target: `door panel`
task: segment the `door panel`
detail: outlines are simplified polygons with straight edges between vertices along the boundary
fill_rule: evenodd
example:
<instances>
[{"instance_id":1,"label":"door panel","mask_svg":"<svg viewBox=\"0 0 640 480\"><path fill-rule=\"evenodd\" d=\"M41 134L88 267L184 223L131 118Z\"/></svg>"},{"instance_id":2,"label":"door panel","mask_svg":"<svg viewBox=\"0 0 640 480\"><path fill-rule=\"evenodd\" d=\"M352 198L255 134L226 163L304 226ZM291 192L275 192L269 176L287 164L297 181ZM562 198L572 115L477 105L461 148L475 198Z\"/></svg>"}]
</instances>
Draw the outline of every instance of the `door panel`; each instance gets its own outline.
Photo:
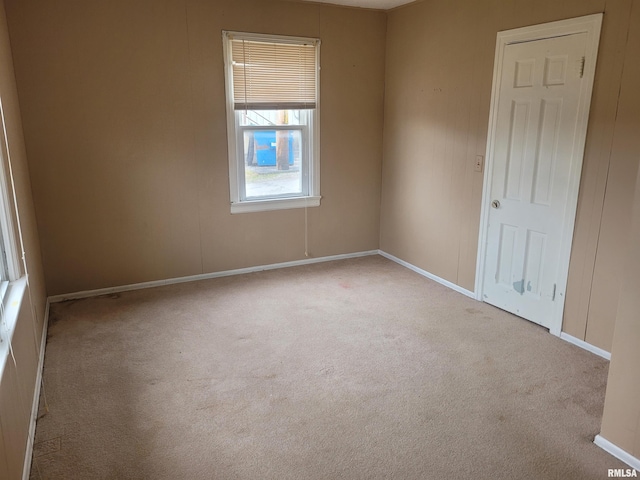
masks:
<instances>
[{"instance_id":1,"label":"door panel","mask_svg":"<svg viewBox=\"0 0 640 480\"><path fill-rule=\"evenodd\" d=\"M558 99L543 99L542 102L539 135L534 170L532 203L545 206L550 206L551 194L553 186L552 182L557 151L556 147L558 142L560 125L560 113L562 110L562 98Z\"/></svg>"},{"instance_id":2,"label":"door panel","mask_svg":"<svg viewBox=\"0 0 640 480\"><path fill-rule=\"evenodd\" d=\"M505 49L497 110L496 131L489 201L493 201L495 208L489 208L487 246L483 285L483 296L485 301L547 327L551 325L553 305L560 261L564 215L567 208L571 163L577 159L574 149L577 126L580 89L587 36L583 33L509 45Z\"/></svg>"}]
</instances>

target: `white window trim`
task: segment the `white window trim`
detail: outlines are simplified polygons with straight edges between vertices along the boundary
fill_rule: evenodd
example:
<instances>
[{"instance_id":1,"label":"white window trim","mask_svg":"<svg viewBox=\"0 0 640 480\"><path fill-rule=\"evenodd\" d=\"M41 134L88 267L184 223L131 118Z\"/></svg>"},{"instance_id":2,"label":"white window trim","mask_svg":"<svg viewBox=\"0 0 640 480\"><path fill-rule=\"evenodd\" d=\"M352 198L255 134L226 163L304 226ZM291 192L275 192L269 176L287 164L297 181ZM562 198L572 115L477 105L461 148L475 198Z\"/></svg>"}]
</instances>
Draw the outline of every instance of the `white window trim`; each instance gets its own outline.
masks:
<instances>
[{"instance_id":1,"label":"white window trim","mask_svg":"<svg viewBox=\"0 0 640 480\"><path fill-rule=\"evenodd\" d=\"M230 196L230 210L232 214L276 210L313 207L319 206L321 198L320 191L320 97L320 39L314 38L250 33L222 30L223 41L226 107ZM316 88L316 108L308 127L313 139L313 144L310 149L309 190L307 195L279 198L248 200L240 201L240 194L242 190L241 179L239 175L237 130L236 113L234 106L232 88L233 83L232 70L230 66L230 43L228 39L232 36L241 37L246 39L269 40L285 43L313 42L317 45L316 52L317 77Z\"/></svg>"},{"instance_id":2,"label":"white window trim","mask_svg":"<svg viewBox=\"0 0 640 480\"><path fill-rule=\"evenodd\" d=\"M16 206L14 200L14 195L12 175L9 159L9 154L2 102L0 100L0 111L2 126L2 135L0 135L0 229L1 239L0 252L4 257L0 262L5 263L7 269L9 282L15 281L22 277L23 273L18 236L17 237Z\"/></svg>"},{"instance_id":3,"label":"white window trim","mask_svg":"<svg viewBox=\"0 0 640 480\"><path fill-rule=\"evenodd\" d=\"M2 314L4 318L2 324L0 324L0 379L4 372L4 368L9 357L10 351L10 346L12 342L18 317L27 286L26 275L17 280L12 282L3 282L6 286L1 301L3 313Z\"/></svg>"},{"instance_id":4,"label":"white window trim","mask_svg":"<svg viewBox=\"0 0 640 480\"><path fill-rule=\"evenodd\" d=\"M9 353L15 327L27 286L27 276L23 268L22 255L22 244L20 238L20 227L17 209L13 179L3 106L0 99L0 121L2 125L2 130L0 136L0 252L3 256L0 260L6 266L8 277L0 283L0 377L2 376Z\"/></svg>"},{"instance_id":5,"label":"white window trim","mask_svg":"<svg viewBox=\"0 0 640 480\"><path fill-rule=\"evenodd\" d=\"M246 213L273 210L278 210L299 208L316 207L320 205L321 196L308 196L306 197L292 197L276 199L250 200L234 203L231 204L231 213Z\"/></svg>"}]
</instances>

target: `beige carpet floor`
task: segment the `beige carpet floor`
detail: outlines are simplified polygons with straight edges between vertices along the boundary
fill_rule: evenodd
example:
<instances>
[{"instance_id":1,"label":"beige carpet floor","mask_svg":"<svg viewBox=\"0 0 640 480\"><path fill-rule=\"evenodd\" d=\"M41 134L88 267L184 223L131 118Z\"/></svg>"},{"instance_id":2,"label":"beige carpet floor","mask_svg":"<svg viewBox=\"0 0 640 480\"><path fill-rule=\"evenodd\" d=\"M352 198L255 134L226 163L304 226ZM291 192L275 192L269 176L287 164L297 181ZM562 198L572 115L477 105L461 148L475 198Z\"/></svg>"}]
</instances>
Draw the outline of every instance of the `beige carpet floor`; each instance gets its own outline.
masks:
<instances>
[{"instance_id":1,"label":"beige carpet floor","mask_svg":"<svg viewBox=\"0 0 640 480\"><path fill-rule=\"evenodd\" d=\"M44 371L49 410L47 414L41 401L31 479L435 479L607 479L607 469L627 467L591 443L600 426L609 362L558 339L538 326L461 295L378 256L373 256L136 291L52 305Z\"/></svg>"}]
</instances>

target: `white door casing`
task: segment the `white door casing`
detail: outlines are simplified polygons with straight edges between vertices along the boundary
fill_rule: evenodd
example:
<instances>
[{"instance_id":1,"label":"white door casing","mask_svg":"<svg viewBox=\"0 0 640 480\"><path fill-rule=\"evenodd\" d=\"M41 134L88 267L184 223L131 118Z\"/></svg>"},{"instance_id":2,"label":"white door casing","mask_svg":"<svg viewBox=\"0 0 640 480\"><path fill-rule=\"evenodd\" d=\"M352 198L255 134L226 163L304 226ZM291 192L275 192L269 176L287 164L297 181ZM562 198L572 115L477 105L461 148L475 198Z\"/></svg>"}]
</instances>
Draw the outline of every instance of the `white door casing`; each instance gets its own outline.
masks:
<instances>
[{"instance_id":1,"label":"white door casing","mask_svg":"<svg viewBox=\"0 0 640 480\"><path fill-rule=\"evenodd\" d=\"M477 298L544 326L558 336L561 331L563 310L588 115L602 14L498 33L481 219L476 285Z\"/></svg>"}]
</instances>

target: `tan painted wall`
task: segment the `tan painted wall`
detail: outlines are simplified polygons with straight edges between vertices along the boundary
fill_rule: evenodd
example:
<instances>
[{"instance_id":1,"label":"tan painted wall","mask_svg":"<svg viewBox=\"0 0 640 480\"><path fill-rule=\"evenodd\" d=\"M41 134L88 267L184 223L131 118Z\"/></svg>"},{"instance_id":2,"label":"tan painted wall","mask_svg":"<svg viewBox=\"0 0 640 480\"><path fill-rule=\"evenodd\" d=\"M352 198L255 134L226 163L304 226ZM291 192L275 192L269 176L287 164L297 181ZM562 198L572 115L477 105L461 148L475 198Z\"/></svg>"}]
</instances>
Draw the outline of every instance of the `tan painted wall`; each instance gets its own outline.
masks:
<instances>
[{"instance_id":1,"label":"tan painted wall","mask_svg":"<svg viewBox=\"0 0 640 480\"><path fill-rule=\"evenodd\" d=\"M564 332L610 351L623 256L619 247L620 238L627 230L633 173L638 166L610 157L623 64L638 58L626 50L629 13L633 0L576 0L564 2L553 0L488 0L479 2L468 0L449 0L418 3L389 12L387 40L383 178L380 245L381 249L469 290L474 290L475 270L483 174L474 171L475 155L485 155L496 35L498 31L600 12L605 12L581 184L565 311Z\"/></svg>"},{"instance_id":2,"label":"tan painted wall","mask_svg":"<svg viewBox=\"0 0 640 480\"><path fill-rule=\"evenodd\" d=\"M378 248L384 76L385 13L272 0L139 0L28 2L6 0L24 122L48 291L57 294L281 262L304 258L305 215L303 209L230 215L221 29L321 37L321 207L308 209L309 252L316 257Z\"/></svg>"},{"instance_id":3,"label":"tan painted wall","mask_svg":"<svg viewBox=\"0 0 640 480\"><path fill-rule=\"evenodd\" d=\"M640 243L640 174L637 182L632 231L629 238L627 251L633 252L625 266L613 340L612 356L609 371L601 435L636 458L640 458L640 347L640 324L638 317L640 310L640 256L636 253ZM636 115L635 128L640 128L640 123ZM640 114L637 102L635 114ZM635 154L640 156L640 144ZM636 81L640 81L640 76L636 76Z\"/></svg>"},{"instance_id":4,"label":"tan painted wall","mask_svg":"<svg viewBox=\"0 0 640 480\"><path fill-rule=\"evenodd\" d=\"M613 154L606 184L606 193L602 216L593 280L589 313L587 322L586 339L589 343L611 345L613 333L611 318L616 309L622 271L627 260L624 242L629 229L634 180L640 161L640 157L630 158ZM629 45L625 48L624 67L625 72L639 61L640 49L636 46ZM618 141L618 130L621 120L619 114L615 124L614 141ZM617 109L624 109L625 100L621 97ZM634 0L632 9L637 10L640 5L639 0ZM638 18L634 17L634 28L638 28Z\"/></svg>"},{"instance_id":5,"label":"tan painted wall","mask_svg":"<svg viewBox=\"0 0 640 480\"><path fill-rule=\"evenodd\" d=\"M29 284L39 326L41 329L47 294L45 288L40 244L33 199L29 167L26 153L21 112L21 106L19 105L14 72L11 48L4 5L4 1L0 0L0 97L3 107L9 152L21 229L27 267L29 275Z\"/></svg>"},{"instance_id":6,"label":"tan painted wall","mask_svg":"<svg viewBox=\"0 0 640 480\"><path fill-rule=\"evenodd\" d=\"M40 347L39 338L37 348L35 341L33 316L28 297L26 295L18 317L18 321L12 340L12 344L16 362L10 356L6 364L0 380L0 415L1 423L0 428L3 439L0 444L0 475L2 471L4 462L8 475L0 478L8 480L21 479L23 471L32 410L39 359L38 351Z\"/></svg>"},{"instance_id":7,"label":"tan painted wall","mask_svg":"<svg viewBox=\"0 0 640 480\"><path fill-rule=\"evenodd\" d=\"M605 438L635 457L640 459L640 347L640 295L640 256L637 249L640 244L640 172L631 178L634 180L635 198L632 207L630 234L619 240L623 246L622 250L626 255L620 291L619 304L617 312L601 434ZM640 157L640 93L638 89L640 82L640 3L636 1L632 12L629 39L628 53L634 55L635 60L625 64L622 86L620 94L621 101L615 131L613 149L613 158L621 165L635 165L636 170Z\"/></svg>"},{"instance_id":8,"label":"tan painted wall","mask_svg":"<svg viewBox=\"0 0 640 480\"><path fill-rule=\"evenodd\" d=\"M25 149L8 32L5 14L4 3L0 1L0 97L3 107L11 163L29 276L30 293L25 293L12 339L12 345L16 362L9 358L5 368L0 374L0 478L10 480L21 479L23 470L38 363L38 355L45 311L46 296L38 235L31 192L31 187Z\"/></svg>"}]
</instances>

